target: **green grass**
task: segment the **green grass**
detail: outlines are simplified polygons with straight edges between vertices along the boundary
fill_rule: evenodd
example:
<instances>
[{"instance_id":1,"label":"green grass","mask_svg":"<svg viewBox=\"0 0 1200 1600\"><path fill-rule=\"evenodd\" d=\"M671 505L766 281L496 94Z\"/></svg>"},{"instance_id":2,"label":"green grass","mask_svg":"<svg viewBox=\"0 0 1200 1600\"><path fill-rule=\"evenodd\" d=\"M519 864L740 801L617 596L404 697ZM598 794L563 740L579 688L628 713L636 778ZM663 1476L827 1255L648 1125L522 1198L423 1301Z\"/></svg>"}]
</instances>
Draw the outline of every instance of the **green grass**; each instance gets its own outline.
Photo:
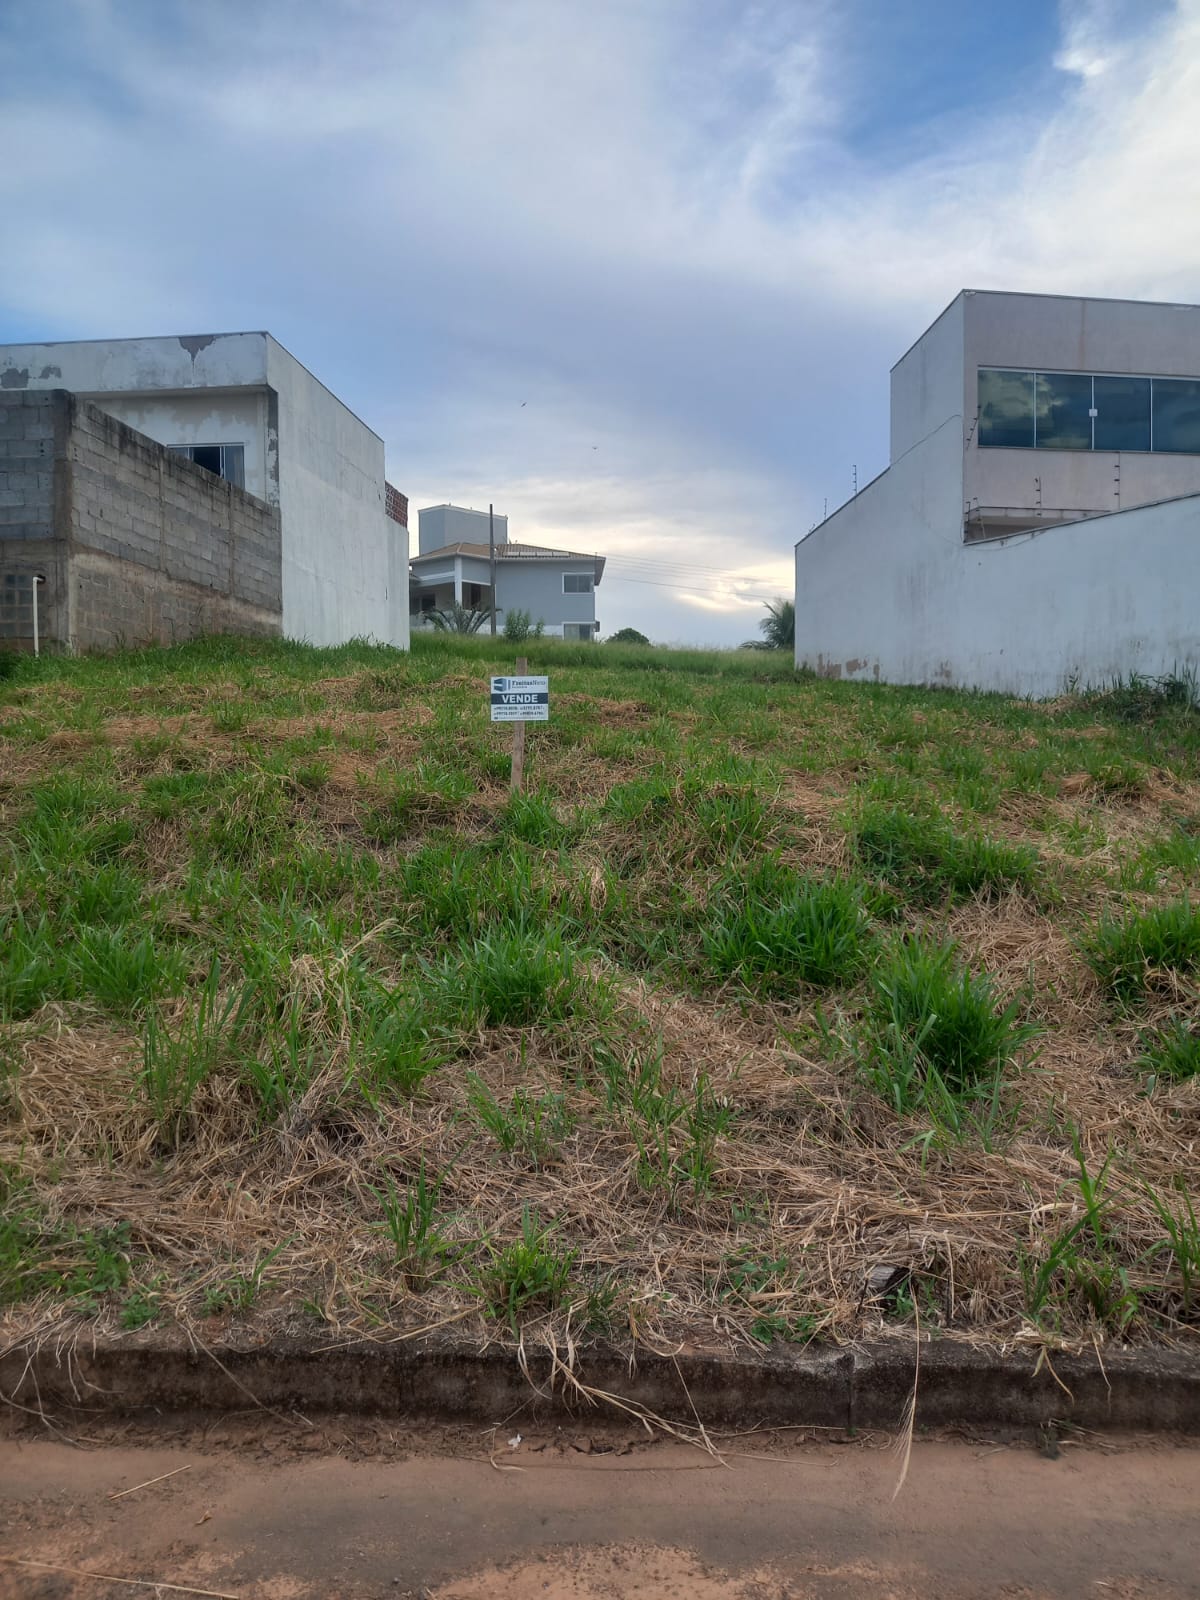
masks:
<instances>
[{"instance_id":1,"label":"green grass","mask_svg":"<svg viewBox=\"0 0 1200 1600\"><path fill-rule=\"evenodd\" d=\"M1200 1076L1200 1025L1177 1017L1164 1026L1144 1033L1141 1038L1142 1050L1138 1065L1148 1075L1147 1087L1151 1092L1156 1086L1179 1084Z\"/></svg>"},{"instance_id":2,"label":"green grass","mask_svg":"<svg viewBox=\"0 0 1200 1600\"><path fill-rule=\"evenodd\" d=\"M852 829L853 848L862 868L898 890L916 905L933 905L977 895L990 897L1016 887L1036 894L1039 882L1037 852L1031 846L1015 846L975 832L957 832L942 817L932 814L915 815L897 807L875 803L864 806Z\"/></svg>"},{"instance_id":3,"label":"green grass","mask_svg":"<svg viewBox=\"0 0 1200 1600\"><path fill-rule=\"evenodd\" d=\"M20 660L0 685L0 1169L0 1284L30 1318L98 1316L111 1328L259 1313L268 1292L319 1311L331 1340L449 1327L470 1337L572 1340L600 1327L636 1346L713 1348L861 1334L872 1316L909 1315L1009 1341L1030 1322L1052 1339L1174 1337L1197 1324L1196 1182L1180 1159L1195 1074L1200 713L1176 687L1130 684L1041 706L994 696L797 677L786 655L480 639L418 638L409 656L360 641L335 650L227 638L98 658ZM485 679L521 654L551 677L551 723L528 729L525 793L508 795L511 731L487 721ZM887 1304L855 1310L866 1273L898 1254L910 1276ZM1077 1126L1110 1130L1113 1156L1076 1160ZM1094 971L1115 1005L1087 1004Z\"/></svg>"},{"instance_id":4,"label":"green grass","mask_svg":"<svg viewBox=\"0 0 1200 1600\"><path fill-rule=\"evenodd\" d=\"M1186 896L1173 902L1119 918L1104 916L1090 930L1083 945L1087 957L1100 982L1116 997L1127 1001L1156 988L1170 989L1174 976L1188 977L1200 970L1200 913Z\"/></svg>"},{"instance_id":5,"label":"green grass","mask_svg":"<svg viewBox=\"0 0 1200 1600\"><path fill-rule=\"evenodd\" d=\"M1013 1058L1029 1044L1035 1030L1021 1018L1021 1002L1002 1004L987 973L971 973L954 943L909 939L891 949L872 974L867 1024L863 1036L866 1078L900 1117L921 1109L957 1130L973 1105L982 1105L990 1115L997 1108Z\"/></svg>"},{"instance_id":6,"label":"green grass","mask_svg":"<svg viewBox=\"0 0 1200 1600\"><path fill-rule=\"evenodd\" d=\"M721 883L709 900L702 935L706 968L721 979L735 978L764 994L786 994L802 984L820 987L853 981L864 964L867 946L867 917L860 892L846 880L825 881L800 877L769 861L750 873L732 875Z\"/></svg>"},{"instance_id":7,"label":"green grass","mask_svg":"<svg viewBox=\"0 0 1200 1600\"><path fill-rule=\"evenodd\" d=\"M578 1259L578 1250L562 1246L552 1227L543 1225L537 1215L527 1207L522 1210L521 1231L517 1237L502 1245L488 1243L488 1262L480 1275L476 1290L489 1314L506 1320L513 1331L518 1331L520 1323L530 1311L552 1311L569 1299L575 1288L573 1276Z\"/></svg>"},{"instance_id":8,"label":"green grass","mask_svg":"<svg viewBox=\"0 0 1200 1600\"><path fill-rule=\"evenodd\" d=\"M464 942L447 953L438 964L425 964L422 977L433 1007L448 1023L461 1028L519 1026L560 1021L571 1014L584 981L578 952L557 930L543 932L498 930Z\"/></svg>"}]
</instances>

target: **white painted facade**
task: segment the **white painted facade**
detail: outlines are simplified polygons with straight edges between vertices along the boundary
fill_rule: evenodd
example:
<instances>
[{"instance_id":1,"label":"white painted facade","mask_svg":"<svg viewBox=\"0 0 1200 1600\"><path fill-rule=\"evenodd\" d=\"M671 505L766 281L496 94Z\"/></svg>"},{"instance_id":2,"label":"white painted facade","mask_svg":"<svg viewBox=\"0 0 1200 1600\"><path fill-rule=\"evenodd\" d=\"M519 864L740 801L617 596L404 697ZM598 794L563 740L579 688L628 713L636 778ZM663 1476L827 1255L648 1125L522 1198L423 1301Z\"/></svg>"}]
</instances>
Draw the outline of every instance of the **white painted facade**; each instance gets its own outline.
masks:
<instances>
[{"instance_id":1,"label":"white painted facade","mask_svg":"<svg viewBox=\"0 0 1200 1600\"><path fill-rule=\"evenodd\" d=\"M12 388L68 388L164 445L242 445L244 452L244 488L281 509L283 633L289 637L329 646L357 636L408 647L408 530L386 516L384 442L320 383L268 333L16 345L0 348L0 383Z\"/></svg>"},{"instance_id":2,"label":"white painted facade","mask_svg":"<svg viewBox=\"0 0 1200 1600\"><path fill-rule=\"evenodd\" d=\"M1200 377L1200 308L968 292L958 297L892 371L891 465L796 546L796 661L826 675L952 685L1051 696L1070 683L1101 684L1133 672L1159 676L1200 665L1200 455L979 448L977 405L979 367ZM1000 526L1002 535L980 538L978 533Z\"/></svg>"}]
</instances>

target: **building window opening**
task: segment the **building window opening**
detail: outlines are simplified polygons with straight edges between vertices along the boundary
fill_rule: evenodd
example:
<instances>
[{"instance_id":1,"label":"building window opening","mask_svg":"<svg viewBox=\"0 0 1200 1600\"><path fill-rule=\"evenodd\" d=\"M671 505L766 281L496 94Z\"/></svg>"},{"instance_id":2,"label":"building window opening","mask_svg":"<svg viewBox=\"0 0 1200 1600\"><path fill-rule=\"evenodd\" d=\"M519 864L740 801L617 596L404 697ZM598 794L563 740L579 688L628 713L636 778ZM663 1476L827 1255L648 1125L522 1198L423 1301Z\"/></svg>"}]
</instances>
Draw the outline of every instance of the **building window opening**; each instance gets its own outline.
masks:
<instances>
[{"instance_id":1,"label":"building window opening","mask_svg":"<svg viewBox=\"0 0 1200 1600\"><path fill-rule=\"evenodd\" d=\"M199 466L239 488L245 488L244 459L244 446L240 444L191 445L167 446L172 452L183 456Z\"/></svg>"},{"instance_id":2,"label":"building window opening","mask_svg":"<svg viewBox=\"0 0 1200 1600\"><path fill-rule=\"evenodd\" d=\"M1022 448L1200 454L1200 379L1178 379L1022 371L980 368L978 375L978 441L981 448Z\"/></svg>"},{"instance_id":3,"label":"building window opening","mask_svg":"<svg viewBox=\"0 0 1200 1600\"><path fill-rule=\"evenodd\" d=\"M593 577L588 574L564 574L563 581L563 592L567 594L586 594L593 592Z\"/></svg>"}]
</instances>

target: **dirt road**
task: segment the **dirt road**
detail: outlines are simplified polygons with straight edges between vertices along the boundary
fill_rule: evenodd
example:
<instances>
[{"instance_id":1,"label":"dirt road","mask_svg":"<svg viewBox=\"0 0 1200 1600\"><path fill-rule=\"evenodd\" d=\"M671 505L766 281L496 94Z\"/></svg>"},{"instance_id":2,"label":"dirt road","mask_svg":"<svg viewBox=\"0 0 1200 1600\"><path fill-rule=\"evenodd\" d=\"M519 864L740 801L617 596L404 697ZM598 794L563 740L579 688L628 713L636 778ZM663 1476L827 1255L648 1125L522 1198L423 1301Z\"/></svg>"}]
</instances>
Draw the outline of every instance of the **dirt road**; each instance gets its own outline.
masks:
<instances>
[{"instance_id":1,"label":"dirt road","mask_svg":"<svg viewBox=\"0 0 1200 1600\"><path fill-rule=\"evenodd\" d=\"M635 1435L547 1431L519 1440L466 1430L435 1436L326 1423L312 1432L260 1427L245 1419L155 1433L114 1427L80 1447L11 1428L0 1442L0 1595L9 1600L132 1600L166 1583L251 1600L412 1600L809 1600L940 1600L1082 1596L1180 1600L1200 1594L1200 1448L1064 1443L1054 1459L1027 1444L917 1442L903 1492L892 1502L898 1462L881 1440L832 1445L755 1436L723 1440L723 1462L680 1444L643 1442Z\"/></svg>"}]
</instances>

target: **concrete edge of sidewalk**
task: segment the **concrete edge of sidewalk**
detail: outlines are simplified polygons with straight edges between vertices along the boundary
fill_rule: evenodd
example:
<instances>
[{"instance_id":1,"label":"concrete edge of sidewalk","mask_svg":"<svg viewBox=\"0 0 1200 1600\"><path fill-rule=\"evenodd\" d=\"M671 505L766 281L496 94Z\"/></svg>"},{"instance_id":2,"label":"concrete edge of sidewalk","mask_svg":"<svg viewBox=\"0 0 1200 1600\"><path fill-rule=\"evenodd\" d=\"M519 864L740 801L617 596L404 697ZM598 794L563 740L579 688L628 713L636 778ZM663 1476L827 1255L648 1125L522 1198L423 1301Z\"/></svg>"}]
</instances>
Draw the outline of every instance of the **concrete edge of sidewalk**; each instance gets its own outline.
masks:
<instances>
[{"instance_id":1,"label":"concrete edge of sidewalk","mask_svg":"<svg viewBox=\"0 0 1200 1600\"><path fill-rule=\"evenodd\" d=\"M252 1348L238 1343L195 1345L179 1331L143 1332L107 1341L80 1338L9 1347L0 1358L0 1398L36 1412L220 1412L261 1405L284 1411L420 1416L490 1423L523 1415L577 1414L590 1408L584 1393L552 1376L550 1358L535 1347L527 1353L528 1378L511 1347L478 1348L443 1340L382 1344L363 1341L331 1348L285 1336ZM735 1356L704 1354L662 1355L595 1346L579 1351L577 1376L603 1412L609 1397L675 1422L808 1426L847 1430L896 1429L913 1389L915 1345L897 1340L854 1348L813 1348ZM1037 1350L982 1349L946 1339L921 1342L917 1425L1028 1428L1059 1422L1089 1428L1200 1434L1200 1353L1139 1349L1040 1357Z\"/></svg>"}]
</instances>

